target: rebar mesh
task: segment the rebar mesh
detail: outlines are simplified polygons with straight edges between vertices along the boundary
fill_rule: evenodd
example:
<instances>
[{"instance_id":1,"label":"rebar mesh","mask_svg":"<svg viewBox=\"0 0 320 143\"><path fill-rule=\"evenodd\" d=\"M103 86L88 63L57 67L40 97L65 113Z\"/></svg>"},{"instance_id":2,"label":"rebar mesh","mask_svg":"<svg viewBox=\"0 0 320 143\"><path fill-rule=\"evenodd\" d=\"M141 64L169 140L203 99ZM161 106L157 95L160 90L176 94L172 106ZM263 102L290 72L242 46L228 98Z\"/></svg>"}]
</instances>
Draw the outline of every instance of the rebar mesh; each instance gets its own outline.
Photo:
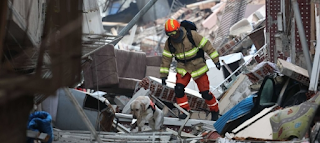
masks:
<instances>
[{"instance_id":1,"label":"rebar mesh","mask_svg":"<svg viewBox=\"0 0 320 143\"><path fill-rule=\"evenodd\" d=\"M227 42L229 31L230 27L243 18L245 11L246 5L247 7L248 0L225 0L227 1L222 1L220 2L225 2L226 4L224 11L221 18L221 22L220 22L218 31L214 41L213 42L213 46L216 47L220 47L220 45L222 45Z\"/></svg>"}]
</instances>

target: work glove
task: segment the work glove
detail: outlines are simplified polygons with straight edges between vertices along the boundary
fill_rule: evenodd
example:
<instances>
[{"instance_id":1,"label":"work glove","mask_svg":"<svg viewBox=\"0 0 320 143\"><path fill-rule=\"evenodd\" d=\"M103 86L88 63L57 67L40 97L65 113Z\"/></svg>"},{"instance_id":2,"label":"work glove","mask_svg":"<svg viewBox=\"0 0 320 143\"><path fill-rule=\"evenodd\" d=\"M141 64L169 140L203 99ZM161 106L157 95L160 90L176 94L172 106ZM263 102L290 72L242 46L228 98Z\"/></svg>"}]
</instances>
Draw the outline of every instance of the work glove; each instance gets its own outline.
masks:
<instances>
[{"instance_id":1,"label":"work glove","mask_svg":"<svg viewBox=\"0 0 320 143\"><path fill-rule=\"evenodd\" d=\"M221 68L220 62L216 62L215 64L217 69L220 70Z\"/></svg>"},{"instance_id":2,"label":"work glove","mask_svg":"<svg viewBox=\"0 0 320 143\"><path fill-rule=\"evenodd\" d=\"M168 78L165 77L160 78L162 79L162 85L166 85L166 79Z\"/></svg>"}]
</instances>

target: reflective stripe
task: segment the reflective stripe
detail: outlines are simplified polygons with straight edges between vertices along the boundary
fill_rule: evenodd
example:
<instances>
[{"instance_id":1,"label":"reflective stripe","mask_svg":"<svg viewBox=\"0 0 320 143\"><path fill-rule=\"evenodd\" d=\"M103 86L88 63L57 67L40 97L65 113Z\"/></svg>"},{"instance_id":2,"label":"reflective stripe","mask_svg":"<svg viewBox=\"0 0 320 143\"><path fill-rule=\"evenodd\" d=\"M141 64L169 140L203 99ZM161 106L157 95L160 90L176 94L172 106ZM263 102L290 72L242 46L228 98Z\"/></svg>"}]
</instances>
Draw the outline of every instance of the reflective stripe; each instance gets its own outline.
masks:
<instances>
[{"instance_id":1,"label":"reflective stripe","mask_svg":"<svg viewBox=\"0 0 320 143\"><path fill-rule=\"evenodd\" d=\"M192 72L191 75L192 77L196 77L201 75L208 71L208 68L206 64L205 66L196 71Z\"/></svg>"},{"instance_id":2,"label":"reflective stripe","mask_svg":"<svg viewBox=\"0 0 320 143\"><path fill-rule=\"evenodd\" d=\"M172 54L168 51L164 50L162 54L167 57L172 58Z\"/></svg>"},{"instance_id":3,"label":"reflective stripe","mask_svg":"<svg viewBox=\"0 0 320 143\"><path fill-rule=\"evenodd\" d=\"M188 72L184 69L180 68L176 68L176 71L183 76Z\"/></svg>"},{"instance_id":4,"label":"reflective stripe","mask_svg":"<svg viewBox=\"0 0 320 143\"><path fill-rule=\"evenodd\" d=\"M209 105L206 106L215 106L219 103L216 102L216 103Z\"/></svg>"},{"instance_id":5,"label":"reflective stripe","mask_svg":"<svg viewBox=\"0 0 320 143\"><path fill-rule=\"evenodd\" d=\"M219 56L218 52L216 51L210 54L211 59L213 59Z\"/></svg>"},{"instance_id":6,"label":"reflective stripe","mask_svg":"<svg viewBox=\"0 0 320 143\"><path fill-rule=\"evenodd\" d=\"M199 50L198 48L194 48L190 50L184 53L186 54L183 53L180 53L175 56L179 59L183 59L185 55L185 58L186 57L190 57L197 53Z\"/></svg>"},{"instance_id":7,"label":"reflective stripe","mask_svg":"<svg viewBox=\"0 0 320 143\"><path fill-rule=\"evenodd\" d=\"M175 56L179 59L184 59L184 57L187 57L185 58L190 57L194 55L197 54L197 53L199 50L201 48L206 44L208 40L207 39L203 37L198 47L194 47L194 48L184 53L175 54L177 55Z\"/></svg>"},{"instance_id":8,"label":"reflective stripe","mask_svg":"<svg viewBox=\"0 0 320 143\"><path fill-rule=\"evenodd\" d=\"M160 73L169 73L169 68L164 67L160 67Z\"/></svg>"},{"instance_id":9,"label":"reflective stripe","mask_svg":"<svg viewBox=\"0 0 320 143\"><path fill-rule=\"evenodd\" d=\"M165 24L166 31L170 30L168 28L168 20Z\"/></svg>"},{"instance_id":10,"label":"reflective stripe","mask_svg":"<svg viewBox=\"0 0 320 143\"><path fill-rule=\"evenodd\" d=\"M173 19L170 19L171 27L173 29L175 29L174 22L173 24Z\"/></svg>"},{"instance_id":11,"label":"reflective stripe","mask_svg":"<svg viewBox=\"0 0 320 143\"><path fill-rule=\"evenodd\" d=\"M188 102L184 102L177 105L182 106L188 104Z\"/></svg>"},{"instance_id":12,"label":"reflective stripe","mask_svg":"<svg viewBox=\"0 0 320 143\"><path fill-rule=\"evenodd\" d=\"M208 40L204 37L203 37L199 45L199 48L201 48L206 44Z\"/></svg>"}]
</instances>

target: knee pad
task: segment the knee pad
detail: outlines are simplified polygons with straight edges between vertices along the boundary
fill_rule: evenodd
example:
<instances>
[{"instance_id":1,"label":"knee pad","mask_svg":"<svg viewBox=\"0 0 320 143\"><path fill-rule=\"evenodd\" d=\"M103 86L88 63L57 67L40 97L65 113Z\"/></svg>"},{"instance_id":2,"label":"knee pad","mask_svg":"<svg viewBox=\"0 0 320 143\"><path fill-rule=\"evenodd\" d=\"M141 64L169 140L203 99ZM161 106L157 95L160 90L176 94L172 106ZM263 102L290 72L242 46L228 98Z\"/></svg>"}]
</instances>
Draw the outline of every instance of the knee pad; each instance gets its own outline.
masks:
<instances>
[{"instance_id":1,"label":"knee pad","mask_svg":"<svg viewBox=\"0 0 320 143\"><path fill-rule=\"evenodd\" d=\"M213 95L209 93L209 90L205 90L207 91L203 91L199 93L201 94L203 99L207 100L211 100L213 97Z\"/></svg>"},{"instance_id":2,"label":"knee pad","mask_svg":"<svg viewBox=\"0 0 320 143\"><path fill-rule=\"evenodd\" d=\"M183 84L177 83L175 87L175 96L178 98L182 98L184 95L184 90L185 86Z\"/></svg>"}]
</instances>

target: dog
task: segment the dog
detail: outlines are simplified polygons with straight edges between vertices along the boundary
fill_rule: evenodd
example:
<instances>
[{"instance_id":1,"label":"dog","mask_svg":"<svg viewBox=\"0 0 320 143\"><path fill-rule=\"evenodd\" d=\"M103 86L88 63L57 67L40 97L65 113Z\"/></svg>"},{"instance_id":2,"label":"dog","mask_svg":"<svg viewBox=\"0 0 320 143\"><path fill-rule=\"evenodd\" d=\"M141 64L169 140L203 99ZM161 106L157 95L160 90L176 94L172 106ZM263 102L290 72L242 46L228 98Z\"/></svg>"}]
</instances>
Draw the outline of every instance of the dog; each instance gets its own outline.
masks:
<instances>
[{"instance_id":1,"label":"dog","mask_svg":"<svg viewBox=\"0 0 320 143\"><path fill-rule=\"evenodd\" d=\"M131 112L133 116L134 119L137 119L136 124L135 124L131 127L134 128L137 126L138 126L138 131L142 131L142 128L148 120L149 125L152 129L153 131L160 130L162 126L164 121L164 117L167 113L168 111L168 107L165 106L163 109L164 110L160 110L152 101L148 96L139 96L130 104Z\"/></svg>"}]
</instances>

